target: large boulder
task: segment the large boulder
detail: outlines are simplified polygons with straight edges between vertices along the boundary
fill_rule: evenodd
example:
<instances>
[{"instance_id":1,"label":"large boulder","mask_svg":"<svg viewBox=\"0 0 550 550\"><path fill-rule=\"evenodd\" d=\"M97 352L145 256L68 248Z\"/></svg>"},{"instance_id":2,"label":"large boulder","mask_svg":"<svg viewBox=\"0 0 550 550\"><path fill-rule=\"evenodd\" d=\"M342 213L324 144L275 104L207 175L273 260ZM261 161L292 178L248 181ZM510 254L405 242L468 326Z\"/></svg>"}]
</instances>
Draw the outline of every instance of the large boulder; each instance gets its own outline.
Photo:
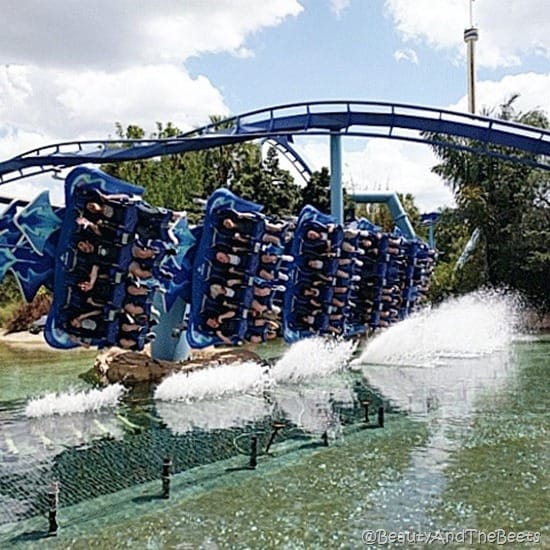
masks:
<instances>
[{"instance_id":1,"label":"large boulder","mask_svg":"<svg viewBox=\"0 0 550 550\"><path fill-rule=\"evenodd\" d=\"M168 375L177 372L189 372L197 369L237 362L251 361L262 362L261 358L255 353L249 350L240 348L232 349L221 349L203 350L199 352L193 352L188 360L180 362L173 362L153 359L145 352L136 352L123 350L116 348L112 348L100 354L96 359L93 369L95 375L103 384L119 382L128 385L158 382Z\"/></svg>"}]
</instances>

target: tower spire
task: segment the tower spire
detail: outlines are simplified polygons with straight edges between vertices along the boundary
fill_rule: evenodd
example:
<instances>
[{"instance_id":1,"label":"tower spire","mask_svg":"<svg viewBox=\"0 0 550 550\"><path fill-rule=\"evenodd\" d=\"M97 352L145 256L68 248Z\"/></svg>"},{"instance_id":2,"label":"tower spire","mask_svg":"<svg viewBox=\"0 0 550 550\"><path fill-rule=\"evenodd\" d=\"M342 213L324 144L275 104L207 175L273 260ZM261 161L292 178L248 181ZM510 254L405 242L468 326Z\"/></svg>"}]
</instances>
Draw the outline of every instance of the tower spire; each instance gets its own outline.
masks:
<instances>
[{"instance_id":1,"label":"tower spire","mask_svg":"<svg viewBox=\"0 0 550 550\"><path fill-rule=\"evenodd\" d=\"M475 94L475 43L478 39L478 30L473 23L473 4L474 0L469 0L469 28L465 29L464 34L464 40L467 45L467 70L468 92L468 109L470 113L475 114L476 109Z\"/></svg>"}]
</instances>

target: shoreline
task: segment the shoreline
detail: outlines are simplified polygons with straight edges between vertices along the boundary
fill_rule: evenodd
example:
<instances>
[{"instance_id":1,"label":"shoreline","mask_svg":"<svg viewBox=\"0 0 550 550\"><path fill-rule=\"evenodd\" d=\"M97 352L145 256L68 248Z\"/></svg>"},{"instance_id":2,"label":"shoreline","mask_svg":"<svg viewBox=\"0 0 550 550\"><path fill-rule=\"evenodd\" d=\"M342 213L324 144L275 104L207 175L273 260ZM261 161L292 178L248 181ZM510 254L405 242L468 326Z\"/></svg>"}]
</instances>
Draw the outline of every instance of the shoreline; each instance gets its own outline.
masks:
<instances>
[{"instance_id":1,"label":"shoreline","mask_svg":"<svg viewBox=\"0 0 550 550\"><path fill-rule=\"evenodd\" d=\"M2 329L0 332L0 345L5 345L11 349L32 350L37 350L52 353L83 352L82 351L90 352L92 350L82 347L77 347L69 349L57 349L50 346L45 340L42 332L38 334L32 334L28 331L23 331L8 333Z\"/></svg>"},{"instance_id":2,"label":"shoreline","mask_svg":"<svg viewBox=\"0 0 550 550\"><path fill-rule=\"evenodd\" d=\"M28 331L24 331L14 332L7 334L4 329L0 329L0 345L4 345L13 350L25 350L42 351L52 353L80 353L85 352L89 353L94 352L99 356L103 351L95 348L87 348L80 346L68 349L60 349L51 347L45 340L42 332L38 334L32 334ZM206 361L218 353L231 351L235 348L229 347L222 347L216 348L211 347L200 350L191 350L190 356L187 361ZM125 351L118 348L112 348L118 353ZM148 355L146 347L146 355Z\"/></svg>"}]
</instances>

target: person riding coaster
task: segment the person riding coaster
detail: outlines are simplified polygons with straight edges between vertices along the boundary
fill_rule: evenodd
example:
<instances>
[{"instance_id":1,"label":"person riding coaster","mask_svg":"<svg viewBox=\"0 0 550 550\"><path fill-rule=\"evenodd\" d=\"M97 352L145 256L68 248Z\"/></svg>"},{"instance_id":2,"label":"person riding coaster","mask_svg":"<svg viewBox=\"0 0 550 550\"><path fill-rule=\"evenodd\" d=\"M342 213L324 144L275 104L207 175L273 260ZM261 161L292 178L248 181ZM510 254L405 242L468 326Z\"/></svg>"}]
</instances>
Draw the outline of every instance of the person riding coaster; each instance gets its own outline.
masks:
<instances>
[{"instance_id":1,"label":"person riding coaster","mask_svg":"<svg viewBox=\"0 0 550 550\"><path fill-rule=\"evenodd\" d=\"M209 287L209 294L211 298L215 299L219 296L223 296L232 301L237 301L241 303L246 299L251 297L262 298L271 296L274 291L285 287L279 286L260 286L256 285L250 286L246 285L242 285L238 279L229 279L223 284L220 282L211 283Z\"/></svg>"},{"instance_id":2,"label":"person riding coaster","mask_svg":"<svg viewBox=\"0 0 550 550\"><path fill-rule=\"evenodd\" d=\"M223 342L229 345L238 344L242 343L241 335L246 329L246 318L237 316L237 312L232 310L219 314L210 313L205 320L203 330L208 333L217 337Z\"/></svg>"},{"instance_id":3,"label":"person riding coaster","mask_svg":"<svg viewBox=\"0 0 550 550\"><path fill-rule=\"evenodd\" d=\"M155 333L150 331L151 327L149 323L139 324L141 323L136 323L131 319L126 320L122 319L119 324L119 339L130 339L138 343L142 338L144 342L150 342L154 340L156 336Z\"/></svg>"},{"instance_id":4,"label":"person riding coaster","mask_svg":"<svg viewBox=\"0 0 550 550\"><path fill-rule=\"evenodd\" d=\"M68 325L64 328L68 333L77 336L81 336L93 338L101 338L105 336L109 322L105 321L103 309L93 309L93 310L82 313L70 319Z\"/></svg>"},{"instance_id":5,"label":"person riding coaster","mask_svg":"<svg viewBox=\"0 0 550 550\"><path fill-rule=\"evenodd\" d=\"M133 232L105 223L100 219L95 223L80 214L75 220L77 227L77 234L82 234L84 239L95 241L103 241L112 243L127 244L133 237Z\"/></svg>"},{"instance_id":6,"label":"person riding coaster","mask_svg":"<svg viewBox=\"0 0 550 550\"><path fill-rule=\"evenodd\" d=\"M153 206L142 200L141 197L124 194L104 194L97 189L89 190L92 200L88 200L85 204L85 215L93 222L106 222L117 227L123 227L133 207L135 211L136 219L134 230L143 241L158 240L164 241L169 240L175 244L179 243L172 231L173 225L187 215L185 211L177 212L163 208Z\"/></svg>"},{"instance_id":7,"label":"person riding coaster","mask_svg":"<svg viewBox=\"0 0 550 550\"><path fill-rule=\"evenodd\" d=\"M96 223L101 220L101 223L107 223L114 227L120 227L125 226L131 214L129 207L130 199L129 195L108 195L95 188L79 188L77 187L75 191L75 197L77 208L82 204L84 211L81 213L92 222Z\"/></svg>"},{"instance_id":8,"label":"person riding coaster","mask_svg":"<svg viewBox=\"0 0 550 550\"><path fill-rule=\"evenodd\" d=\"M248 341L252 343L260 343L274 339L278 336L278 332L280 328L279 324L275 321L264 319L255 319L252 323L249 321L245 338Z\"/></svg>"},{"instance_id":9,"label":"person riding coaster","mask_svg":"<svg viewBox=\"0 0 550 550\"><path fill-rule=\"evenodd\" d=\"M88 240L80 240L76 242L77 258L81 255L92 258L94 262L123 267L124 264L127 264L131 256L131 245L119 246L108 243L101 243L95 244Z\"/></svg>"},{"instance_id":10,"label":"person riding coaster","mask_svg":"<svg viewBox=\"0 0 550 550\"><path fill-rule=\"evenodd\" d=\"M289 225L284 222L276 223L269 221L266 217L259 213L253 212L243 212L232 208L222 207L213 211L214 223L216 229L227 234L232 235L238 234L242 239L260 240L265 243L269 243L280 246L282 244L281 237Z\"/></svg>"},{"instance_id":11,"label":"person riding coaster","mask_svg":"<svg viewBox=\"0 0 550 550\"><path fill-rule=\"evenodd\" d=\"M213 265L219 268L228 267L238 267L243 271L252 274L256 271L258 263L258 253L244 245L242 246L229 246L226 244L221 243L209 249L207 258L212 260Z\"/></svg>"}]
</instances>

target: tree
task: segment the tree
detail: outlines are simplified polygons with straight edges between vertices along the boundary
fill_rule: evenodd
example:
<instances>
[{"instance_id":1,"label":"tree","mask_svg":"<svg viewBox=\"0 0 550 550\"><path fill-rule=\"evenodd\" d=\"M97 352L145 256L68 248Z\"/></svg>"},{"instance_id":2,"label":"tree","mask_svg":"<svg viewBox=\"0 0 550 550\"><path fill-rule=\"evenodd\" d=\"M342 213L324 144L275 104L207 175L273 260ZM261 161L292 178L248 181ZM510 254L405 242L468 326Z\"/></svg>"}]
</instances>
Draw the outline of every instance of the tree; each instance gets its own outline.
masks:
<instances>
[{"instance_id":1,"label":"tree","mask_svg":"<svg viewBox=\"0 0 550 550\"><path fill-rule=\"evenodd\" d=\"M469 231L465 221L463 212L456 208L444 208L441 212L436 228L437 240L436 244L438 256L430 286L429 297L432 302L438 302L450 296L454 296L473 291L480 285L479 274L482 269L483 255L476 254L460 269L456 269L457 261L470 237Z\"/></svg>"},{"instance_id":2,"label":"tree","mask_svg":"<svg viewBox=\"0 0 550 550\"><path fill-rule=\"evenodd\" d=\"M294 181L290 172L280 167L278 154L276 148L270 147L267 152L266 158L255 167L253 164L245 165L245 169L240 174L234 185L234 191L242 197L264 205L264 212L270 216L288 216L297 214L300 206L301 196L301 189Z\"/></svg>"},{"instance_id":3,"label":"tree","mask_svg":"<svg viewBox=\"0 0 550 550\"><path fill-rule=\"evenodd\" d=\"M157 159L144 159L103 165L102 170L116 177L144 187L145 191L144 197L149 203L177 210L187 210L191 219L200 217L200 208L194 203L193 199L204 195L202 180L203 176L196 153L167 155ZM125 131L120 123L116 123L116 134L121 139L142 139L146 136L143 129L135 125L129 125ZM157 122L157 131L149 136L153 138L167 139L174 137L180 133L179 129L169 122L166 126Z\"/></svg>"},{"instance_id":4,"label":"tree","mask_svg":"<svg viewBox=\"0 0 550 550\"><path fill-rule=\"evenodd\" d=\"M300 206L301 208L308 204L313 206L322 212L326 213L330 212L330 174L327 167L323 167L320 171L313 172L307 184L302 188L302 201Z\"/></svg>"},{"instance_id":5,"label":"tree","mask_svg":"<svg viewBox=\"0 0 550 550\"><path fill-rule=\"evenodd\" d=\"M502 285L520 290L538 306L550 311L550 242L548 231L550 180L547 174L530 166L513 163L496 158L463 151L451 146L462 145L481 149L482 143L462 138L436 136L445 141L452 147L432 146L441 163L433 168L434 172L441 176L454 192L458 209L469 234L476 228L481 229L481 243L474 258L478 266L477 284ZM518 114L513 107L517 96L513 96L498 109L484 112L498 118L544 128L549 128L548 119L543 112L536 110ZM491 146L492 150L502 154L510 153L511 149L499 146ZM526 160L534 159L533 155L522 153Z\"/></svg>"},{"instance_id":6,"label":"tree","mask_svg":"<svg viewBox=\"0 0 550 550\"><path fill-rule=\"evenodd\" d=\"M119 178L140 185L146 189L144 198L151 203L178 210L187 210L191 220L196 222L202 216L202 212L193 199L198 198L205 199L220 187L226 187L243 198L263 204L265 213L272 216L296 214L300 201L300 188L294 182L290 172L280 168L276 148L269 148L266 159L262 161L262 153L260 145L250 142L167 156L156 159L147 159L107 164L102 167L107 173ZM125 129L117 122L115 131L120 139L144 139L146 133L139 126L130 125ZM181 132L170 123L165 126L157 122L157 132L151 134L151 138L173 138ZM219 117L211 117L212 123L219 123Z\"/></svg>"},{"instance_id":7,"label":"tree","mask_svg":"<svg viewBox=\"0 0 550 550\"><path fill-rule=\"evenodd\" d=\"M309 204L313 206L323 213L331 213L331 176L328 167L322 167L320 171L313 172L307 184L303 187L301 192L302 200L300 205L300 209ZM344 187L343 192L343 203L344 215L346 219L353 219L356 207Z\"/></svg>"}]
</instances>

